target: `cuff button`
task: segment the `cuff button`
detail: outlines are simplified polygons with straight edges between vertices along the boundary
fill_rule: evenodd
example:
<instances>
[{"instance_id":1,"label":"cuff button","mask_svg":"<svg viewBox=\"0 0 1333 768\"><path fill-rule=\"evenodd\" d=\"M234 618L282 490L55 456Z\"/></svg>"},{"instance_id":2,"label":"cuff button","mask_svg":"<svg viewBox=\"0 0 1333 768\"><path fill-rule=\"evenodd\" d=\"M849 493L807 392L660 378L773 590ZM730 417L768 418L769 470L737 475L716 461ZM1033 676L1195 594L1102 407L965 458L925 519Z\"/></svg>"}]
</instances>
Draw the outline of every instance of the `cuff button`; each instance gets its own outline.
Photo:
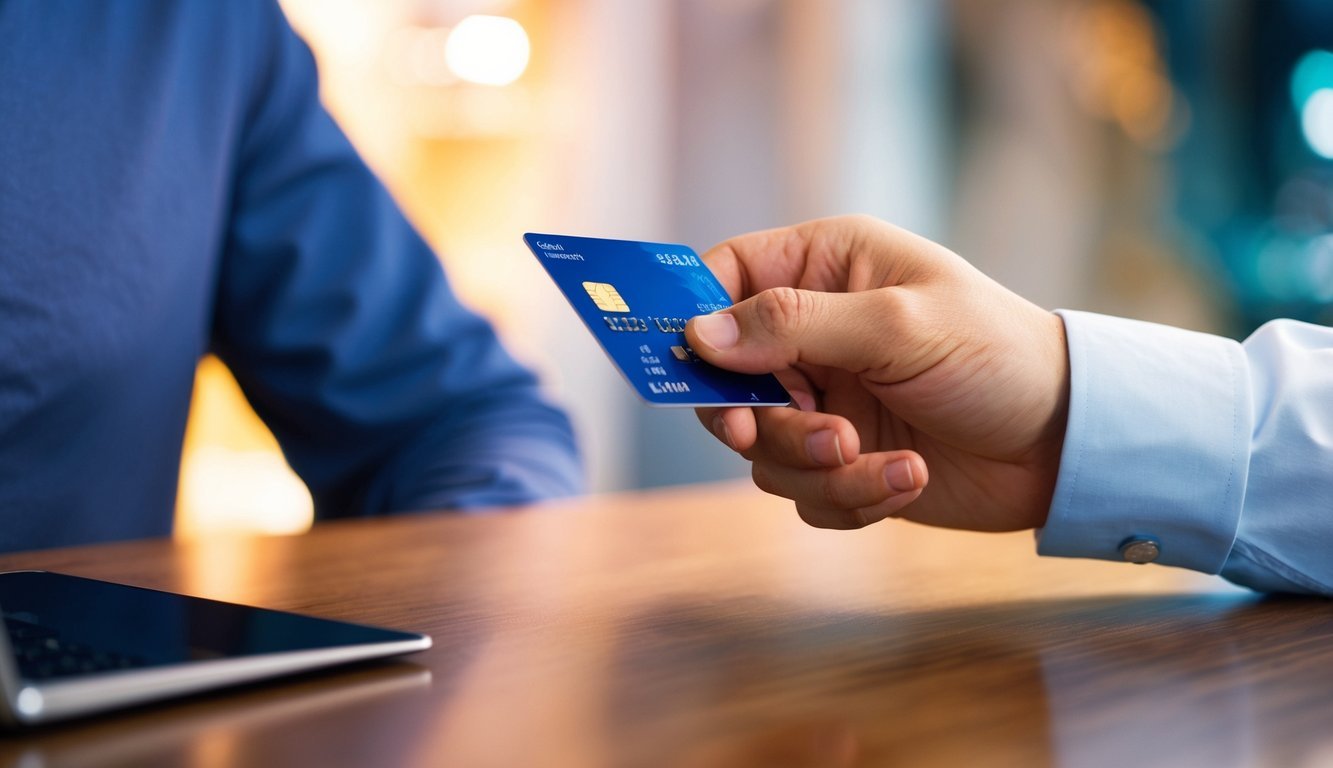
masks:
<instances>
[{"instance_id":1,"label":"cuff button","mask_svg":"<svg viewBox=\"0 0 1333 768\"><path fill-rule=\"evenodd\" d=\"M1160 553L1159 543L1155 539L1140 537L1133 537L1121 543L1119 551L1123 559L1127 562L1137 564L1145 564L1153 562L1157 559Z\"/></svg>"}]
</instances>

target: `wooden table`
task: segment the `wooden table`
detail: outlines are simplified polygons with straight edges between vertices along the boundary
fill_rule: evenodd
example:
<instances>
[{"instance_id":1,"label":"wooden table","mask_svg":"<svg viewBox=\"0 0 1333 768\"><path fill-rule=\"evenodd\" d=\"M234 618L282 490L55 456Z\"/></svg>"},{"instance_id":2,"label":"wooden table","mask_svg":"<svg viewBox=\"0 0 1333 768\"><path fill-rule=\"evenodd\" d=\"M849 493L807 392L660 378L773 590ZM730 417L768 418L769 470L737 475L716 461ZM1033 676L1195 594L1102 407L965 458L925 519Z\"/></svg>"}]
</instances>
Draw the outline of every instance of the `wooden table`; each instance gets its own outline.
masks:
<instances>
[{"instance_id":1,"label":"wooden table","mask_svg":"<svg viewBox=\"0 0 1333 768\"><path fill-rule=\"evenodd\" d=\"M893 520L856 532L814 530L801 523L787 504L740 483L587 499L540 509L478 516L425 515L325 524L306 536L219 541L188 545L151 541L0 557L2 569L37 567L211 597L428 632L436 646L410 660L308 676L0 739L0 766L327 766L342 765L573 766L1100 765L1313 766L1333 764L1333 603L1312 599L1263 599L1207 577L1160 567L1036 558L1030 534L986 535L932 530Z\"/></svg>"}]
</instances>

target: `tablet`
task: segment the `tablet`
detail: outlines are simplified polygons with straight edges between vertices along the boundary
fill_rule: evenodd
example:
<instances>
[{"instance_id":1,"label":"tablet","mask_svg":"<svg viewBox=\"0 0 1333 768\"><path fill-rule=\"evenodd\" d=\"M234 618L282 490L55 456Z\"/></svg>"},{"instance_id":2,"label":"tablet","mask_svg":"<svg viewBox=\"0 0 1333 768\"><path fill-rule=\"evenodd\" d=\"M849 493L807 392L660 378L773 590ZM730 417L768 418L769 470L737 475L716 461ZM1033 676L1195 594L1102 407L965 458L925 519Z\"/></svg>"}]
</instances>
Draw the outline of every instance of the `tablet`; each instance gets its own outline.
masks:
<instances>
[{"instance_id":1,"label":"tablet","mask_svg":"<svg viewBox=\"0 0 1333 768\"><path fill-rule=\"evenodd\" d=\"M48 722L335 665L429 649L432 640L427 635L306 616L43 571L0 572L0 607L5 629L0 635L0 721L11 727Z\"/></svg>"}]
</instances>

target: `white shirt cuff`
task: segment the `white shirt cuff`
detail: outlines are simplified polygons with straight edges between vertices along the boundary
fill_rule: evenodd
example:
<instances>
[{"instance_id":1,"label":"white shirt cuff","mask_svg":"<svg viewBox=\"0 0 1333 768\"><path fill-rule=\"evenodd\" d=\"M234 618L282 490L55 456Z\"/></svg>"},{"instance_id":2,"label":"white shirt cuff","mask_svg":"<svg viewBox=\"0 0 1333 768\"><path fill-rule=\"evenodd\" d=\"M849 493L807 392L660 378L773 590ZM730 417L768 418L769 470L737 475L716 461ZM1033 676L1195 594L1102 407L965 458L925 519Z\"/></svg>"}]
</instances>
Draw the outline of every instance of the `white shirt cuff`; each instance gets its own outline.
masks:
<instances>
[{"instance_id":1,"label":"white shirt cuff","mask_svg":"<svg viewBox=\"0 0 1333 768\"><path fill-rule=\"evenodd\" d=\"M1071 382L1068 423L1057 485L1046 526L1037 533L1039 554L1121 560L1123 544L1136 539L1155 541L1159 550L1156 562L1217 574L1225 563L1235 539L1245 493L1253 418L1245 356L1239 343L1228 339L1150 323L1060 309L1068 340Z\"/></svg>"}]
</instances>

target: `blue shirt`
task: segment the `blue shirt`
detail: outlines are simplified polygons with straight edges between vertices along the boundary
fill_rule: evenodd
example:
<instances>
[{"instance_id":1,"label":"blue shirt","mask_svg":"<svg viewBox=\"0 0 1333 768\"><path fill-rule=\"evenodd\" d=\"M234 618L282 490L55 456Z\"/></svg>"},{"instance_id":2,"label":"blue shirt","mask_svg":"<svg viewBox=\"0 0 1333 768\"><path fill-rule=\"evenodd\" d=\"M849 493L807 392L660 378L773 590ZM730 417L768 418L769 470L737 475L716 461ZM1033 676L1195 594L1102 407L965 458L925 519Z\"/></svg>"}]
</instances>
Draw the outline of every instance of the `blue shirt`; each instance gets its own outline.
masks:
<instances>
[{"instance_id":1,"label":"blue shirt","mask_svg":"<svg viewBox=\"0 0 1333 768\"><path fill-rule=\"evenodd\" d=\"M1229 339L1164 326L1080 312L1061 311L1068 337L1071 372L1069 416L1059 477L1047 524L1040 533L1038 549L1043 554L1121 559L1120 545L1133 538L1155 540L1161 548L1157 562L1212 573L1255 589L1333 595L1333 329L1287 320L1267 323L1242 344Z\"/></svg>"},{"instance_id":2,"label":"blue shirt","mask_svg":"<svg viewBox=\"0 0 1333 768\"><path fill-rule=\"evenodd\" d=\"M74 0L0 0L0 550L11 550L168 534L172 518L181 447L196 363L209 350L223 358L311 491L319 518L430 508L512 504L576 492L582 485L568 419L539 398L536 379L504 352L490 326L458 304L433 256L319 104L313 58L268 0L93 3Z\"/></svg>"}]
</instances>

